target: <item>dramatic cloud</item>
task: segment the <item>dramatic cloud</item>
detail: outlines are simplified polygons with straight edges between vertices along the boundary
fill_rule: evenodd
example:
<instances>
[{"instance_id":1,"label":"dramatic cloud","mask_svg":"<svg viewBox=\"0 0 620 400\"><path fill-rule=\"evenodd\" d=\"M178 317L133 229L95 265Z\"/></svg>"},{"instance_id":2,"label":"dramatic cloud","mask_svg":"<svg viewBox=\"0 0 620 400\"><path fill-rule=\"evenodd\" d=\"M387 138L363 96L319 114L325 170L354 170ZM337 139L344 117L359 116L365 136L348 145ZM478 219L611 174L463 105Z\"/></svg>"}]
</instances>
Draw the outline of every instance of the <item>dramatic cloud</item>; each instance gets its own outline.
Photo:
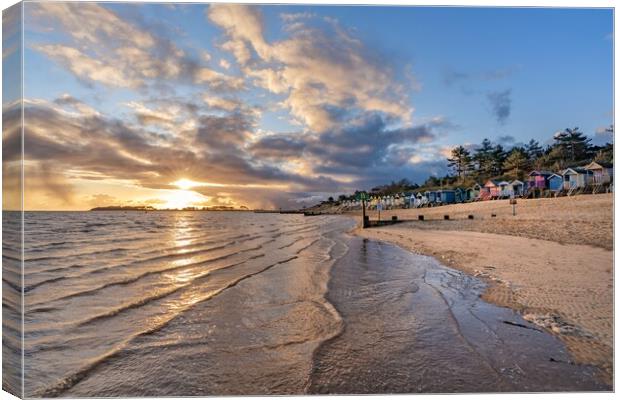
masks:
<instances>
[{"instance_id":1,"label":"dramatic cloud","mask_svg":"<svg viewBox=\"0 0 620 400\"><path fill-rule=\"evenodd\" d=\"M265 32L260 8L244 5L214 4L205 9L205 22L220 28L207 49L167 38L166 27L153 27L129 12L92 3L40 3L27 5L41 28L58 32L30 45L31 49L49 58L94 90L82 100L67 92L52 100L26 99L25 104L28 188L38 194L35 209L46 203L65 208L134 201L130 204L164 204L165 192L180 190L173 182L183 178L198 182L190 189L200 194L200 205L246 205L252 207L293 206L328 194L347 192L396 179L424 180L430 174L445 174L444 147L436 142L455 126L440 117L415 121L409 93L416 82L409 65L393 65L385 55L361 42L352 31L335 20L310 13L280 14L281 30L274 36ZM113 102L100 100L100 84L109 89ZM105 192L104 185L114 185L117 191ZM7 124L17 123L18 115L11 115ZM5 140L16 141L20 138L12 135ZM502 97L496 99L501 113Z\"/></svg>"},{"instance_id":2,"label":"dramatic cloud","mask_svg":"<svg viewBox=\"0 0 620 400\"><path fill-rule=\"evenodd\" d=\"M511 91L512 90L508 89L503 91L491 92L487 94L487 98L491 105L493 115L499 124L505 124L511 112L512 99L511 98Z\"/></svg>"},{"instance_id":3,"label":"dramatic cloud","mask_svg":"<svg viewBox=\"0 0 620 400\"><path fill-rule=\"evenodd\" d=\"M282 18L295 24L284 27L291 37L268 44L264 37L262 18L257 9L249 6L216 4L209 7L207 17L226 32L227 40L222 44L222 48L232 53L246 75L253 79L254 84L276 94L284 95L286 99L282 103L290 112L293 117L313 131L322 132L331 129L360 112L382 112L405 123L409 123L413 109L409 103L404 86L394 80L394 72L386 62L351 35L334 20L322 21L321 25L312 27L302 21L312 16L287 16Z\"/></svg>"},{"instance_id":4,"label":"dramatic cloud","mask_svg":"<svg viewBox=\"0 0 620 400\"><path fill-rule=\"evenodd\" d=\"M243 86L243 79L218 72L194 59L168 39L147 31L124 19L105 7L94 3L32 3L27 6L30 14L42 28L57 28L68 35L72 44L42 43L33 45L34 48L72 72L85 83L97 82L108 86L127 88L142 88L150 83L156 85L161 80L173 80L206 85L216 90L240 90Z\"/></svg>"}]
</instances>

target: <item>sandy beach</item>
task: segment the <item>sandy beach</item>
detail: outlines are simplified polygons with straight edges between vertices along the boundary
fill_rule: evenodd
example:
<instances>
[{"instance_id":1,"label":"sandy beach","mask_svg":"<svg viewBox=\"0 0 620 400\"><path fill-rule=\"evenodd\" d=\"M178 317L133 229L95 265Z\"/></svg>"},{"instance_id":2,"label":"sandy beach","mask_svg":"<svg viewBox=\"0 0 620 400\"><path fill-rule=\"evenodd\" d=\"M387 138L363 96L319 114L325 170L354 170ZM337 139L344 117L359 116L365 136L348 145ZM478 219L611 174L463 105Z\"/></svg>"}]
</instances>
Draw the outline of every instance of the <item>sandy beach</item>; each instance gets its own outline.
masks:
<instances>
[{"instance_id":1,"label":"sandy beach","mask_svg":"<svg viewBox=\"0 0 620 400\"><path fill-rule=\"evenodd\" d=\"M508 200L452 205L425 209L387 210L382 212L382 218L387 219L394 215L400 219L415 220L390 226L355 231L361 236L393 243L413 252L433 256L444 264L485 280L489 285L482 297L487 301L516 310L526 319L546 329L564 342L576 363L600 367L604 381L611 382L613 374L613 194L603 194L547 199L518 200L515 217ZM417 221L417 215L425 215L425 221ZM371 219L377 219L376 212L370 212ZM450 220L444 220L444 215L449 215ZM468 215L474 215L474 220L468 219Z\"/></svg>"}]
</instances>

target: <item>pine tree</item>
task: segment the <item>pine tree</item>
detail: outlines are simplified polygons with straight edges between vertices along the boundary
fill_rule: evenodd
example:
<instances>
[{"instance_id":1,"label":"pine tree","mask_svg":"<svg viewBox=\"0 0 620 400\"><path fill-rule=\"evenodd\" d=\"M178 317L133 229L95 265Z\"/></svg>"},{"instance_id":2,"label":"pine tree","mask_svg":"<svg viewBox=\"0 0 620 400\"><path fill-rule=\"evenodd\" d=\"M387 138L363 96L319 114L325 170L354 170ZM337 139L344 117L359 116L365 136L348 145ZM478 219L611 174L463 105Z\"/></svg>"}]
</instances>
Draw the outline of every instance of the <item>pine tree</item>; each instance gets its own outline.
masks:
<instances>
[{"instance_id":1,"label":"pine tree","mask_svg":"<svg viewBox=\"0 0 620 400\"><path fill-rule=\"evenodd\" d=\"M580 132L578 126L572 129L568 128L561 132L555 134L554 139L556 142L555 146L559 147L562 151L563 161L573 162L583 160L590 155L590 139L581 132Z\"/></svg>"},{"instance_id":2,"label":"pine tree","mask_svg":"<svg viewBox=\"0 0 620 400\"><path fill-rule=\"evenodd\" d=\"M533 161L542 156L543 154L543 150L538 141L531 139L528 144L525 145L525 149L526 155L529 161Z\"/></svg>"},{"instance_id":3,"label":"pine tree","mask_svg":"<svg viewBox=\"0 0 620 400\"><path fill-rule=\"evenodd\" d=\"M493 149L491 153L491 163L492 167L493 175L501 175L503 171L503 164L506 158L506 153L502 146L498 144Z\"/></svg>"},{"instance_id":4,"label":"pine tree","mask_svg":"<svg viewBox=\"0 0 620 400\"><path fill-rule=\"evenodd\" d=\"M519 148L514 148L507 157L504 162L503 167L513 178L519 179L523 179L524 173L529 167L530 163L528 159L528 153L526 150Z\"/></svg>"},{"instance_id":5,"label":"pine tree","mask_svg":"<svg viewBox=\"0 0 620 400\"><path fill-rule=\"evenodd\" d=\"M471 169L472 163L470 152L462 146L458 146L451 151L451 157L447 159L448 161L448 166L453 169L456 173L459 180L462 180L465 176Z\"/></svg>"},{"instance_id":6,"label":"pine tree","mask_svg":"<svg viewBox=\"0 0 620 400\"><path fill-rule=\"evenodd\" d=\"M478 174L484 179L492 176L493 172L492 153L494 149L490 140L486 138L482 141L480 148L476 149L473 159L477 163Z\"/></svg>"}]
</instances>

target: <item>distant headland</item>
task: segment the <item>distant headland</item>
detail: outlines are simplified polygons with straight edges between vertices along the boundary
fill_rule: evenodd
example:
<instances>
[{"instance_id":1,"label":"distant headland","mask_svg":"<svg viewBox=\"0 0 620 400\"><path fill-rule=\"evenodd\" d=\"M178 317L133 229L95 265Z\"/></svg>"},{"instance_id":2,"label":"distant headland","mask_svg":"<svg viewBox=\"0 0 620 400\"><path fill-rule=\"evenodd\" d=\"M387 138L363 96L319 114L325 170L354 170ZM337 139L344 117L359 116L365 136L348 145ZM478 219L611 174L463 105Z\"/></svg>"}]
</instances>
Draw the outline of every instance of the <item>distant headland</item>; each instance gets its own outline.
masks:
<instances>
[{"instance_id":1,"label":"distant headland","mask_svg":"<svg viewBox=\"0 0 620 400\"><path fill-rule=\"evenodd\" d=\"M226 206L193 207L175 208L156 208L152 206L102 206L90 209L90 211L251 211L247 207L243 206L238 207Z\"/></svg>"}]
</instances>

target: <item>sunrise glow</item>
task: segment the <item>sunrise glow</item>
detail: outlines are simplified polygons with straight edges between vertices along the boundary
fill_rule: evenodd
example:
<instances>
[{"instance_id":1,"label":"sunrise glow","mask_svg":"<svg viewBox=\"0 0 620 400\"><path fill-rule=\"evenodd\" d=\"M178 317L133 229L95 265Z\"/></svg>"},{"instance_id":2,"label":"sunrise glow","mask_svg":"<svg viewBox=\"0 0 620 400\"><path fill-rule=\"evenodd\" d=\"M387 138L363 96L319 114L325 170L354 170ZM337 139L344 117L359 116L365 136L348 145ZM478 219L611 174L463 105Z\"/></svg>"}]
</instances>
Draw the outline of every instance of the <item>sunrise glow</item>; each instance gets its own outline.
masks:
<instances>
[{"instance_id":1,"label":"sunrise glow","mask_svg":"<svg viewBox=\"0 0 620 400\"><path fill-rule=\"evenodd\" d=\"M169 194L163 195L162 199L166 202L159 207L164 208L180 209L188 207L200 207L205 206L209 199L207 196L204 196L196 192L188 190L171 190Z\"/></svg>"},{"instance_id":2,"label":"sunrise glow","mask_svg":"<svg viewBox=\"0 0 620 400\"><path fill-rule=\"evenodd\" d=\"M200 183L187 179L180 179L172 183L181 189L186 190L202 185Z\"/></svg>"}]
</instances>

